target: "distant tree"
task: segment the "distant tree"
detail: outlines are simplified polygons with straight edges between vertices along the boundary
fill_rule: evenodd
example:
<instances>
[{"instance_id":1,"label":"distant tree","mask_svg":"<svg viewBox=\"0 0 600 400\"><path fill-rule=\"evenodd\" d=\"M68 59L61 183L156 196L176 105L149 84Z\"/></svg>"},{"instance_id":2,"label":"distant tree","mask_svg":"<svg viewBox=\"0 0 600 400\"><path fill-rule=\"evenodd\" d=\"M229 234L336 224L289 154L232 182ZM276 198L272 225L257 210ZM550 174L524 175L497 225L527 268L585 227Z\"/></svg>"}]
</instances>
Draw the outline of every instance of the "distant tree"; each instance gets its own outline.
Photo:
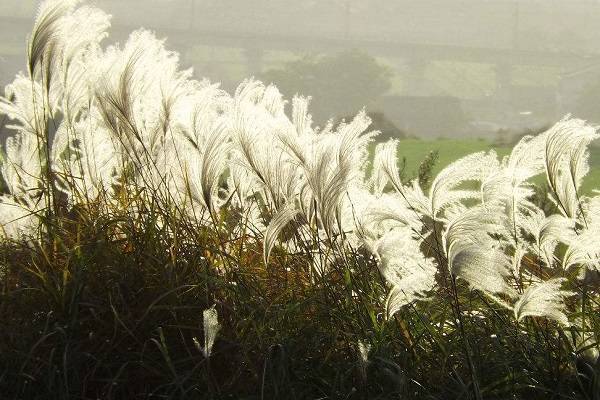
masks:
<instances>
[{"instance_id":1,"label":"distant tree","mask_svg":"<svg viewBox=\"0 0 600 400\"><path fill-rule=\"evenodd\" d=\"M321 123L331 118L338 118L352 114L365 107L369 108L381 95L388 91L391 85L391 72L387 67L380 64L371 56L361 51L351 50L332 55L316 56L308 56L286 63L281 69L272 69L265 72L262 77L262 81L275 83L285 96L292 96L296 93L313 97L313 117L317 122Z\"/></svg>"},{"instance_id":2,"label":"distant tree","mask_svg":"<svg viewBox=\"0 0 600 400\"><path fill-rule=\"evenodd\" d=\"M373 111L366 113L371 120L371 124L369 127L369 131L380 131L379 135L375 138L377 141L382 142L391 139L402 139L407 137L407 134L396 126L392 121L387 118L383 112L377 111ZM355 114L349 114L344 117L335 119L336 122L347 121L351 121Z\"/></svg>"}]
</instances>

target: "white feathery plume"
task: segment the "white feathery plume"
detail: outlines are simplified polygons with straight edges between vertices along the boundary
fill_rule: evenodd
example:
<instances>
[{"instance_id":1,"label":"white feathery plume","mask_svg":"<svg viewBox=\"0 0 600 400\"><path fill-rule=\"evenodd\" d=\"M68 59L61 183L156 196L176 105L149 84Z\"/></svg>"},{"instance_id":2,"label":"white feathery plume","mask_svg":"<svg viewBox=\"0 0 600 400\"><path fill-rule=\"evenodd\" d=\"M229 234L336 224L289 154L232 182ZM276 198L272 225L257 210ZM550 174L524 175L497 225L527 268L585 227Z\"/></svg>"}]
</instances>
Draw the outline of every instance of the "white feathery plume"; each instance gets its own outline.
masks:
<instances>
[{"instance_id":1,"label":"white feathery plume","mask_svg":"<svg viewBox=\"0 0 600 400\"><path fill-rule=\"evenodd\" d=\"M319 140L314 141L308 149L307 161L304 166L307 183L317 207L320 220L326 233L331 237L335 229L336 224L340 219L340 214L343 204L344 195L352 184L360 180L364 171L367 154L366 148L374 133L364 134L371 121L364 112L360 112L350 123L340 125L335 133L329 134L322 133L318 135Z\"/></svg>"},{"instance_id":2,"label":"white feathery plume","mask_svg":"<svg viewBox=\"0 0 600 400\"><path fill-rule=\"evenodd\" d=\"M295 208L294 203L289 203L278 211L273 217L268 225L264 235L263 246L264 262L267 266L270 254L280 233L287 225L290 222L299 214L299 210Z\"/></svg>"},{"instance_id":3,"label":"white feathery plume","mask_svg":"<svg viewBox=\"0 0 600 400\"><path fill-rule=\"evenodd\" d=\"M359 358L359 364L361 376L364 381L367 377L367 367L369 363L369 354L372 347L370 343L366 343L360 340L359 340L357 345Z\"/></svg>"},{"instance_id":4,"label":"white feathery plume","mask_svg":"<svg viewBox=\"0 0 600 400\"><path fill-rule=\"evenodd\" d=\"M502 161L510 173L513 182L513 186L516 186L532 177L540 174L544 172L544 162L545 158L544 153L547 132L533 136L527 135L522 138L513 148L510 155Z\"/></svg>"},{"instance_id":5,"label":"white feathery plume","mask_svg":"<svg viewBox=\"0 0 600 400\"><path fill-rule=\"evenodd\" d=\"M28 133L34 135L38 135L38 122L39 116L44 114L44 108L41 100L43 91L42 87L39 82L33 81L28 77L26 77L21 74L17 74L15 80L5 88L5 97L0 98L0 114L6 114L14 123L7 125L7 128Z\"/></svg>"},{"instance_id":6,"label":"white feathery plume","mask_svg":"<svg viewBox=\"0 0 600 400\"><path fill-rule=\"evenodd\" d=\"M233 158L228 169L229 173L227 177L228 182L228 186L230 190L229 196L233 196L232 199L233 204L239 205L240 207L245 208L250 205L247 204L253 202L249 200L257 191L258 184L257 183L257 178L249 171L238 162L234 162Z\"/></svg>"},{"instance_id":7,"label":"white feathery plume","mask_svg":"<svg viewBox=\"0 0 600 400\"><path fill-rule=\"evenodd\" d=\"M364 187L360 185L352 185L347 189L347 194L342 204L340 225L343 232L345 232L347 244L353 248L358 248L366 244L366 240L374 239L376 235L372 233L370 227L365 226L367 218L365 218L366 209L375 201L375 197ZM373 247L366 246L370 249Z\"/></svg>"},{"instance_id":8,"label":"white feathery plume","mask_svg":"<svg viewBox=\"0 0 600 400\"><path fill-rule=\"evenodd\" d=\"M44 57L49 56L49 52L54 45L61 27L61 19L71 11L80 0L46 0L40 5L32 31L32 33L28 41L28 71L33 78Z\"/></svg>"},{"instance_id":9,"label":"white feathery plume","mask_svg":"<svg viewBox=\"0 0 600 400\"><path fill-rule=\"evenodd\" d=\"M67 182L65 190L75 201L88 201L96 199L102 193L112 192L112 186L116 181L116 177L121 173L120 168L123 164L112 137L105 127L100 125L96 118L88 118L74 123L69 130L73 140L64 147L60 146L61 141L56 139L53 146L53 158L56 172L64 177ZM57 138L69 139L65 125L61 124L57 133Z\"/></svg>"},{"instance_id":10,"label":"white feathery plume","mask_svg":"<svg viewBox=\"0 0 600 400\"><path fill-rule=\"evenodd\" d=\"M429 199L420 186L417 179L415 179L408 185L404 186L403 191L403 197L406 201L407 207L422 216L431 216L430 203Z\"/></svg>"},{"instance_id":11,"label":"white feathery plume","mask_svg":"<svg viewBox=\"0 0 600 400\"><path fill-rule=\"evenodd\" d=\"M260 102L263 97L265 91L265 87L263 83L257 80L250 78L251 79L246 79L237 87L233 97L238 108L242 103L254 104L255 105Z\"/></svg>"},{"instance_id":12,"label":"white feathery plume","mask_svg":"<svg viewBox=\"0 0 600 400\"><path fill-rule=\"evenodd\" d=\"M390 294L388 298L388 317L392 315L404 306L416 300L423 299L426 295L435 285L435 275L437 270L433 259L425 257L420 250L420 242L413 238L414 233L409 228L396 228L387 233L375 243L375 251L379 261L378 266L382 275L391 287Z\"/></svg>"},{"instance_id":13,"label":"white feathery plume","mask_svg":"<svg viewBox=\"0 0 600 400\"><path fill-rule=\"evenodd\" d=\"M138 153L138 141L142 141L138 131L133 113L133 93L144 93L140 88L135 87L134 73L137 53L126 55L115 49L109 49L104 58L106 66L98 75L98 80L100 87L96 89L96 97L99 113L105 126L115 137L123 151L131 156Z\"/></svg>"},{"instance_id":14,"label":"white feathery plume","mask_svg":"<svg viewBox=\"0 0 600 400\"><path fill-rule=\"evenodd\" d=\"M481 186L482 198L482 203L488 205L498 205L505 209L505 213L504 224L511 235L513 243L521 240L521 233L520 229L526 214L532 210L536 210L539 208L527 199L534 193L531 185L517 179L512 175L516 172L505 166L500 166L497 171L484 179Z\"/></svg>"},{"instance_id":15,"label":"white feathery plume","mask_svg":"<svg viewBox=\"0 0 600 400\"><path fill-rule=\"evenodd\" d=\"M561 241L568 245L563 258L563 268L567 269L573 266L581 266L590 270L600 271L600 242L598 239L600 235L600 229L594 227L592 228L584 229L577 234L564 234Z\"/></svg>"},{"instance_id":16,"label":"white feathery plume","mask_svg":"<svg viewBox=\"0 0 600 400\"><path fill-rule=\"evenodd\" d=\"M61 18L60 25L61 36L60 38L63 61L63 68L68 69L70 63L83 52L92 47L98 46L100 42L108 36L107 30L110 28L110 22L111 16L96 7L82 6L66 14Z\"/></svg>"},{"instance_id":17,"label":"white feathery plume","mask_svg":"<svg viewBox=\"0 0 600 400\"><path fill-rule=\"evenodd\" d=\"M349 163L352 171L350 179L357 179L364 180L368 162L369 153L367 149L368 146L380 132L378 131L367 131L372 121L364 109L355 115L350 123L343 122L338 126L336 132L339 137L339 148L337 158L338 164Z\"/></svg>"},{"instance_id":18,"label":"white feathery plume","mask_svg":"<svg viewBox=\"0 0 600 400\"><path fill-rule=\"evenodd\" d=\"M298 135L301 136L306 134L310 134L312 122L312 118L310 114L308 114L308 106L310 101L310 97L294 96L292 103L292 122Z\"/></svg>"},{"instance_id":19,"label":"white feathery plume","mask_svg":"<svg viewBox=\"0 0 600 400\"><path fill-rule=\"evenodd\" d=\"M145 150L151 152L156 145L160 145L159 138L164 132L165 123L169 122L170 113L173 102L182 101L187 97L187 81L192 71L178 71L179 62L178 54L165 50L163 40L159 40L151 32L144 30L137 30L130 35L122 50L114 46L107 49L95 73L99 86L97 90L97 98L106 123L116 135L122 136L123 144L131 151ZM178 100L175 94L182 94L182 99ZM107 115L107 111L115 115ZM116 115L118 121L114 121Z\"/></svg>"},{"instance_id":20,"label":"white feathery plume","mask_svg":"<svg viewBox=\"0 0 600 400\"><path fill-rule=\"evenodd\" d=\"M423 224L415 212L407 208L406 203L402 197L397 193L389 194L385 193L378 197L371 196L369 203L364 207L360 216L360 223L363 229L367 229L374 234L379 232L379 235L391 230L396 227L408 227L415 232L421 232Z\"/></svg>"},{"instance_id":21,"label":"white feathery plume","mask_svg":"<svg viewBox=\"0 0 600 400\"><path fill-rule=\"evenodd\" d=\"M477 206L455 216L447 225L442 237L443 245L448 261L448 267L451 273L465 280L473 287L491 295L502 293L511 296L515 294L514 289L507 284L506 279L510 274L512 267L511 260L492 238L490 234L502 234L504 227L497 222L500 214L497 208L492 208Z\"/></svg>"},{"instance_id":22,"label":"white feathery plume","mask_svg":"<svg viewBox=\"0 0 600 400\"><path fill-rule=\"evenodd\" d=\"M512 267L511 259L501 250L492 247L486 248L471 244L463 246L461 248L454 257L452 264L452 273L469 283L470 286L483 292L491 296L494 300L499 301L494 295L502 293L514 297L516 293L506 280L510 274Z\"/></svg>"},{"instance_id":23,"label":"white feathery plume","mask_svg":"<svg viewBox=\"0 0 600 400\"><path fill-rule=\"evenodd\" d=\"M301 182L298 176L300 172L288 153L282 149L280 132L284 129L288 129L292 125L280 115L276 117L261 104L261 97L265 91L263 85L254 81L246 81L237 90L231 117L232 121L232 134L233 144L232 163L237 163L244 168L255 178L251 180L255 186L255 191L261 191L267 196L264 200L277 209L294 197ZM272 107L273 98L267 103Z\"/></svg>"},{"instance_id":24,"label":"white feathery plume","mask_svg":"<svg viewBox=\"0 0 600 400\"><path fill-rule=\"evenodd\" d=\"M546 177L560 211L567 217L576 219L580 210L579 191L583 178L589 171L588 160L589 156L587 148L590 142L598 138L597 129L587 124L582 120L565 118L556 124L546 133L545 154L545 163Z\"/></svg>"},{"instance_id":25,"label":"white feathery plume","mask_svg":"<svg viewBox=\"0 0 600 400\"><path fill-rule=\"evenodd\" d=\"M52 89L58 93L52 95L59 98L60 107L65 116L66 122L73 125L81 112L87 109L93 96L93 92L96 82L92 80L95 75L91 72L101 63L102 53L100 46L101 41L108 36L107 30L110 26L110 16L95 7L83 6L69 13L61 19L61 27L56 52L58 53L55 58L57 79Z\"/></svg>"},{"instance_id":26,"label":"white feathery plume","mask_svg":"<svg viewBox=\"0 0 600 400\"><path fill-rule=\"evenodd\" d=\"M266 87L262 96L260 103L262 107L269 112L272 117L278 119L285 119L285 106L286 102L283 97L279 90L275 85L271 84Z\"/></svg>"},{"instance_id":27,"label":"white feathery plume","mask_svg":"<svg viewBox=\"0 0 600 400\"><path fill-rule=\"evenodd\" d=\"M582 208L583 212L580 218L579 222L581 226L594 227L598 227L600 230L600 191L596 190L592 192L596 195L592 197L586 197L588 196L582 198Z\"/></svg>"},{"instance_id":28,"label":"white feathery plume","mask_svg":"<svg viewBox=\"0 0 600 400\"><path fill-rule=\"evenodd\" d=\"M577 221L577 229L575 229L575 221L572 220L571 229L566 230L557 230L556 235L559 240L568 246L563 257L563 268L567 269L574 266L580 266L592 270L600 271L600 242L597 237L600 237L600 195L593 197L583 197L581 200L581 212Z\"/></svg>"},{"instance_id":29,"label":"white feathery plume","mask_svg":"<svg viewBox=\"0 0 600 400\"><path fill-rule=\"evenodd\" d=\"M291 121L286 118L279 118L279 128L276 133L278 140L283 144L283 149L298 165L306 167L308 147L319 138L315 137L316 131L312 129L312 119L308 111L309 97L294 96L292 103L292 117ZM326 136L325 134L320 136Z\"/></svg>"},{"instance_id":30,"label":"white feathery plume","mask_svg":"<svg viewBox=\"0 0 600 400\"><path fill-rule=\"evenodd\" d=\"M180 132L197 147L203 137L207 136L208 129L205 128L206 122L211 122L224 114L228 114L232 107L232 99L230 95L223 90L219 88L219 84L210 83L207 79L200 82L196 82L194 90L185 98L185 101L178 102L177 110L181 114L179 118L182 124L187 129Z\"/></svg>"},{"instance_id":31,"label":"white feathery plume","mask_svg":"<svg viewBox=\"0 0 600 400\"><path fill-rule=\"evenodd\" d=\"M271 204L276 210L284 204L295 194L297 185L301 182L298 179L298 169L289 161L289 157L275 146L275 138L261 137L260 131L250 132L251 126L259 125L255 123L250 124L246 122L236 121L232 136L234 145L231 162L245 169L250 174L246 182L252 189L248 192L260 192L266 195L265 201ZM245 175L237 175L241 178Z\"/></svg>"},{"instance_id":32,"label":"white feathery plume","mask_svg":"<svg viewBox=\"0 0 600 400\"><path fill-rule=\"evenodd\" d=\"M448 206L466 199L479 197L475 190L459 189L460 185L469 181L481 181L488 171L492 168L497 165L497 157L494 151L487 152L489 153L481 152L472 154L455 161L443 169L433 180L429 193L429 202L428 209L431 217L436 218L441 211Z\"/></svg>"},{"instance_id":33,"label":"white feathery plume","mask_svg":"<svg viewBox=\"0 0 600 400\"><path fill-rule=\"evenodd\" d=\"M219 180L224 173L227 157L229 153L230 144L228 138L228 127L226 121L222 120L216 122L210 135L201 146L199 159L191 165L192 174L191 181L196 183L199 193L203 202L210 212L214 212L217 208L218 190Z\"/></svg>"},{"instance_id":34,"label":"white feathery plume","mask_svg":"<svg viewBox=\"0 0 600 400\"><path fill-rule=\"evenodd\" d=\"M398 168L398 159L396 153L398 142L397 140L389 140L386 142L377 144L374 155L373 164L373 170L371 180L374 187L375 194L379 194L383 192L388 183L391 183L396 190L401 190L402 184Z\"/></svg>"},{"instance_id":35,"label":"white feathery plume","mask_svg":"<svg viewBox=\"0 0 600 400\"><path fill-rule=\"evenodd\" d=\"M519 298L514 306L514 313L515 317L519 322L528 316L537 317L545 317L556 321L563 325L569 325L568 319L565 313L565 306L564 299L574 294L574 293L562 290L561 288L566 279L562 278L557 278L532 284Z\"/></svg>"},{"instance_id":36,"label":"white feathery plume","mask_svg":"<svg viewBox=\"0 0 600 400\"><path fill-rule=\"evenodd\" d=\"M353 185L361 186L368 154L366 148L374 133L363 134L371 121L364 112L359 113L350 123L342 122L334 133L331 124L318 133L310 129L310 118L306 112L307 99L296 97L293 104L294 129L282 127L278 136L283 146L283 150L289 155L293 164L299 166L305 179L301 191L300 206L311 221L315 212L326 232L331 236L335 230L336 224L342 224L342 218L350 222L350 218L345 218L342 214L346 213L345 206L345 196Z\"/></svg>"},{"instance_id":37,"label":"white feathery plume","mask_svg":"<svg viewBox=\"0 0 600 400\"><path fill-rule=\"evenodd\" d=\"M528 247L543 260L548 267L553 267L555 260L555 250L559 242L565 238L567 234L574 233L573 229L574 225L573 221L561 215L556 215L546 216L542 210L537 209L523 215L520 226L527 232L533 236L535 243L531 243Z\"/></svg>"},{"instance_id":38,"label":"white feathery plume","mask_svg":"<svg viewBox=\"0 0 600 400\"><path fill-rule=\"evenodd\" d=\"M199 351L201 351L205 358L207 359L210 357L215 340L218 333L221 327L218 321L218 314L214 306L210 308L203 311L203 320L204 342L204 346L201 346L198 340L194 337L194 342Z\"/></svg>"},{"instance_id":39,"label":"white feathery plume","mask_svg":"<svg viewBox=\"0 0 600 400\"><path fill-rule=\"evenodd\" d=\"M371 348L371 344L363 342L364 341L360 341L359 340L357 348L358 347L360 359L363 364L367 364Z\"/></svg>"},{"instance_id":40,"label":"white feathery plume","mask_svg":"<svg viewBox=\"0 0 600 400\"><path fill-rule=\"evenodd\" d=\"M347 188L348 182L351 172L351 168L348 163L338 164L335 161L335 155L325 147L320 151L316 151L311 160L306 172L307 184L311 191L312 198L316 204L319 219L328 235L333 235L338 217L340 203Z\"/></svg>"},{"instance_id":41,"label":"white feathery plume","mask_svg":"<svg viewBox=\"0 0 600 400\"><path fill-rule=\"evenodd\" d=\"M17 130L40 136L42 140L51 142L54 162L58 160L57 155L69 147L73 132L66 132L65 123L71 127L77 115L82 119L87 117L90 96L87 66L97 62L90 49L98 52L100 40L106 36L106 30L109 25L109 17L97 8L83 7L75 10L78 1L59 0L61 1L45 1L40 7L28 47L28 60L29 78L19 76L7 89L7 98L0 100L0 113L5 113L19 124L10 127ZM51 127L57 131L56 137L44 137ZM44 154L37 154L38 158L46 162ZM36 79L41 75L42 80Z\"/></svg>"},{"instance_id":42,"label":"white feathery plume","mask_svg":"<svg viewBox=\"0 0 600 400\"><path fill-rule=\"evenodd\" d=\"M40 224L40 220L37 214L39 211L33 200L26 198L20 202L16 202L8 196L2 195L0 198L0 237L16 240L36 237Z\"/></svg>"},{"instance_id":43,"label":"white feathery plume","mask_svg":"<svg viewBox=\"0 0 600 400\"><path fill-rule=\"evenodd\" d=\"M513 270L516 275L518 275L520 271L521 265L523 258L527 253L527 251L524 245L520 244L518 244L515 249L514 253L512 257L512 264Z\"/></svg>"},{"instance_id":44,"label":"white feathery plume","mask_svg":"<svg viewBox=\"0 0 600 400\"><path fill-rule=\"evenodd\" d=\"M1 171L5 181L11 194L19 198L24 197L36 196L40 187L42 170L41 159L38 148L36 137L26 132L20 131L14 136L7 138L6 143L6 154L0 166Z\"/></svg>"},{"instance_id":45,"label":"white feathery plume","mask_svg":"<svg viewBox=\"0 0 600 400\"><path fill-rule=\"evenodd\" d=\"M500 227L497 223L500 209L483 206L476 206L469 209L464 206L459 206L456 210L453 208L449 208L449 218L442 236L442 244L447 257L450 270L452 270L453 261L456 255L464 248L471 245L490 246L493 242L489 234L497 232Z\"/></svg>"},{"instance_id":46,"label":"white feathery plume","mask_svg":"<svg viewBox=\"0 0 600 400\"><path fill-rule=\"evenodd\" d=\"M530 136L523 137L514 147L509 156L505 157L499 165L492 165L487 175L483 180L481 188L482 194L482 202L490 204L502 204L506 209L506 223L508 230L512 232L513 241L521 241L519 228L526 214L530 212L536 212L538 208L528 200L534 194L533 185L528 183L528 179L544 172L544 156L545 134L541 134L534 137Z\"/></svg>"}]
</instances>

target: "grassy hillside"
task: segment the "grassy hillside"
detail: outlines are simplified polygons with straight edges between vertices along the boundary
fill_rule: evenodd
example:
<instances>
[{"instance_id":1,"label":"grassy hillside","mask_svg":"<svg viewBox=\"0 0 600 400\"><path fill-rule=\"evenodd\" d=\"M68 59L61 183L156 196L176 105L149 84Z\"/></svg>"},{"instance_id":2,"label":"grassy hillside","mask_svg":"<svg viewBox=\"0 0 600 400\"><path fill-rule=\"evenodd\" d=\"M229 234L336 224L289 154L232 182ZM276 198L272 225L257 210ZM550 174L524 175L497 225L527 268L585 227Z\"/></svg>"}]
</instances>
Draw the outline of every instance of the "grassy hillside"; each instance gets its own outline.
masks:
<instances>
[{"instance_id":1,"label":"grassy hillside","mask_svg":"<svg viewBox=\"0 0 600 400\"><path fill-rule=\"evenodd\" d=\"M501 157L509 154L512 148L511 146L494 146L489 140L478 138L459 138L455 139L443 138L432 140L408 139L401 140L398 149L398 154L399 160L406 159L406 172L410 175L414 175L421 161L432 151L438 150L439 154L439 158L433 169L433 176L450 163L462 157L475 152L488 150L494 147L499 157ZM591 147L590 161L591 169L589 174L585 177L583 188L584 193L590 194L593 189L600 189L600 146ZM535 183L541 183L544 181L539 179Z\"/></svg>"}]
</instances>

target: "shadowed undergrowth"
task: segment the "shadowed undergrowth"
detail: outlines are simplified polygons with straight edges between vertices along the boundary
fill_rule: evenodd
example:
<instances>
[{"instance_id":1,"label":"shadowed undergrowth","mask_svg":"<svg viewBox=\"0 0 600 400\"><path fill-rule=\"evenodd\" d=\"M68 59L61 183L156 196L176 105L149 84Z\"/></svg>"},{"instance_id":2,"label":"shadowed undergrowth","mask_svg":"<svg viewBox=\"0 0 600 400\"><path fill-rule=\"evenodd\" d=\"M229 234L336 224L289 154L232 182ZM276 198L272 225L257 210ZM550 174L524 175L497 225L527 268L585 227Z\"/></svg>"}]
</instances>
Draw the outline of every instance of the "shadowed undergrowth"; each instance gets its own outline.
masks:
<instances>
[{"instance_id":1,"label":"shadowed undergrowth","mask_svg":"<svg viewBox=\"0 0 600 400\"><path fill-rule=\"evenodd\" d=\"M361 252L352 253L352 275L342 266L334 268L315 283L302 269L307 257L275 252L267 269L262 263L262 249L243 245L244 237L231 244L241 249L223 256L217 233L194 226L194 236L184 234L175 239L158 226L150 213L131 221L127 216L99 217L92 222L83 217L68 222L69 229L58 233L53 248L42 244L33 249L6 244L0 253L5 267L0 312L3 322L0 344L2 371L0 382L4 398L379 398L468 398L471 391L459 326L452 318L451 293L436 292L437 301L413 305L386 321L381 314L383 290L373 259ZM517 324L482 296L460 285L458 291L465 308L482 310L463 313L465 333L469 338L482 395L486 398L540 398L555 392L571 398L594 398L595 370L571 352L569 330L556 332L555 324L542 321ZM202 338L202 310L216 304L221 328L209 362L193 344L193 338ZM371 345L368 364L363 366L356 344L366 339ZM115 237L115 232L127 232L125 237Z\"/></svg>"}]
</instances>

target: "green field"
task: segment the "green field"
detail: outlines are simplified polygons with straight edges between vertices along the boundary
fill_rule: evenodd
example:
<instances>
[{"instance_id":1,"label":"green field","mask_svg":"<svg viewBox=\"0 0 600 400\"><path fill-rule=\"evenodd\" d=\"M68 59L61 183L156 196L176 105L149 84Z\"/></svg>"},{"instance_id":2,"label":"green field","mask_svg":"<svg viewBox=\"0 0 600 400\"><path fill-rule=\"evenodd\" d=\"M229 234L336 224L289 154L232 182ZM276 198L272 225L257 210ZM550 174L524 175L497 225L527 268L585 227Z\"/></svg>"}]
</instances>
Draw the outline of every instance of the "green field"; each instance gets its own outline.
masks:
<instances>
[{"instance_id":1,"label":"green field","mask_svg":"<svg viewBox=\"0 0 600 400\"><path fill-rule=\"evenodd\" d=\"M420 162L432 151L437 150L439 153L439 158L433 170L433 176L450 163L462 157L475 152L495 149L499 157L502 157L509 154L513 146L495 146L488 140L477 138L467 138L455 139L441 138L432 140L410 139L401 139L398 148L398 157L401 162L404 157L406 160L406 172L408 176L414 175L418 168ZM590 158L591 170L584 180L583 191L586 194L590 194L593 189L600 189L600 146L591 147L591 156Z\"/></svg>"}]
</instances>

